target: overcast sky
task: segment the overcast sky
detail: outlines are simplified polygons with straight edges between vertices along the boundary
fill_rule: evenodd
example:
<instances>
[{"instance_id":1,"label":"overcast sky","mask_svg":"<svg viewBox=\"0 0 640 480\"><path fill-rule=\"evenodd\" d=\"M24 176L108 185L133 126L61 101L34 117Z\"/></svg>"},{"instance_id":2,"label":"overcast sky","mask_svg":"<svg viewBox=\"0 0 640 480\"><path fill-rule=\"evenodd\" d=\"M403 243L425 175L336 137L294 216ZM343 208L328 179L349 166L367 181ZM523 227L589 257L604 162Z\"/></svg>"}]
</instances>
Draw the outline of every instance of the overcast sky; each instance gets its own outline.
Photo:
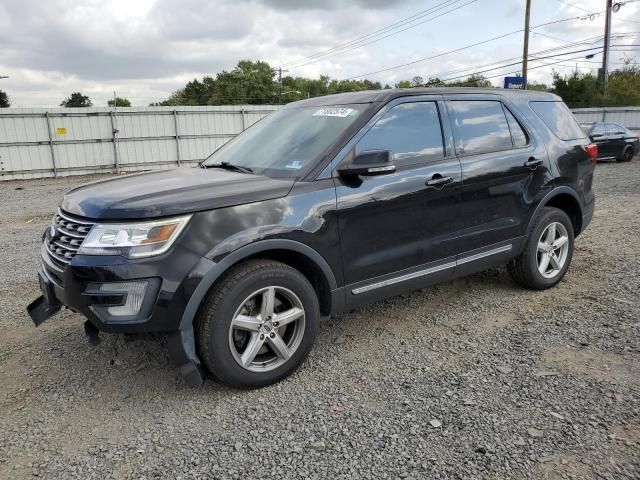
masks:
<instances>
[{"instance_id":1,"label":"overcast sky","mask_svg":"<svg viewBox=\"0 0 640 480\"><path fill-rule=\"evenodd\" d=\"M138 106L161 100L193 78L233 68L239 59L266 60L273 66L294 62L368 34L422 11L442 4L444 0L26 0L3 0L0 4L0 75L10 75L9 79L0 79L0 88L8 92L14 106L56 106L74 90L90 96L95 106L103 106L115 91ZM335 78L347 78L384 69L445 52L523 28L524 0L460 0L404 26L406 30L370 44L302 66L291 65L289 74L316 77L323 73ZM390 84L419 74L425 78L470 67L481 67L522 55L522 32L492 42L404 67L369 75L370 79ZM530 49L532 53L603 34L604 14L592 19L577 19L532 29ZM532 0L531 25L603 11L605 0ZM623 5L613 16L613 34L640 32L640 2L636 0ZM552 67L532 68L529 79L550 82L552 69L566 73L576 64L574 59ZM628 47L626 52L614 51L612 68L626 56L640 60L640 47ZM613 44L640 44L640 35L614 39ZM486 72L486 76L517 72L520 66ZM585 62L579 65L585 71L598 65ZM568 50L587 48L593 45L579 45ZM599 53L591 62L602 61ZM499 85L502 78L494 78L494 84ZM440 77L454 77L455 72Z\"/></svg>"}]
</instances>

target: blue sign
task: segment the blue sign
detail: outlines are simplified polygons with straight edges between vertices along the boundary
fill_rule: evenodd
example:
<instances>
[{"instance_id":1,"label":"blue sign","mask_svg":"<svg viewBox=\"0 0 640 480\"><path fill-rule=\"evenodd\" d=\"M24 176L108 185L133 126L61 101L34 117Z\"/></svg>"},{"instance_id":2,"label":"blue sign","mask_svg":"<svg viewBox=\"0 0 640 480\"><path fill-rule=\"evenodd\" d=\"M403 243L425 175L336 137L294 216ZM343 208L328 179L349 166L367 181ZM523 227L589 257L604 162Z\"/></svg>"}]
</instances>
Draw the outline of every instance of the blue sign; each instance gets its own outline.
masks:
<instances>
[{"instance_id":1,"label":"blue sign","mask_svg":"<svg viewBox=\"0 0 640 480\"><path fill-rule=\"evenodd\" d=\"M509 89L524 89L525 85L525 77L518 76L515 76L511 77L504 77L504 88Z\"/></svg>"}]
</instances>

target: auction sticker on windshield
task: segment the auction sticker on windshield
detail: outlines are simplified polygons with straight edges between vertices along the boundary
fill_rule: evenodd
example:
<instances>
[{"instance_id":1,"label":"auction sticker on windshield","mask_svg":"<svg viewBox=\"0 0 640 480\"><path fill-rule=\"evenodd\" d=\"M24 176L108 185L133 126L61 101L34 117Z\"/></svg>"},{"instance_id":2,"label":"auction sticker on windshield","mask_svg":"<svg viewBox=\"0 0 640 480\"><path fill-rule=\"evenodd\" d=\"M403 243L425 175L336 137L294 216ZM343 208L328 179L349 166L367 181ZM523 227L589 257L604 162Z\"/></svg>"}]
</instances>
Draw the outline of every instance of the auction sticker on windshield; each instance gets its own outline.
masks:
<instances>
[{"instance_id":1,"label":"auction sticker on windshield","mask_svg":"<svg viewBox=\"0 0 640 480\"><path fill-rule=\"evenodd\" d=\"M312 116L336 117L344 118L355 114L357 110L350 108L334 107L336 108L322 108L316 111Z\"/></svg>"}]
</instances>

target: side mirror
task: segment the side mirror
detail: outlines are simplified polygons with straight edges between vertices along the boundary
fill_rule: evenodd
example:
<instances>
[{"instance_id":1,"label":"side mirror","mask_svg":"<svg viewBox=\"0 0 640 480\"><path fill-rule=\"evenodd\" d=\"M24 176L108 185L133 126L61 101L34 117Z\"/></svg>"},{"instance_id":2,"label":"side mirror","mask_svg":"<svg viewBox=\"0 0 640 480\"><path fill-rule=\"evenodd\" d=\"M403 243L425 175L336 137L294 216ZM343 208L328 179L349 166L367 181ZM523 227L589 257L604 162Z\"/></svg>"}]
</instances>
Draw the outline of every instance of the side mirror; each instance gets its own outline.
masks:
<instances>
[{"instance_id":1,"label":"side mirror","mask_svg":"<svg viewBox=\"0 0 640 480\"><path fill-rule=\"evenodd\" d=\"M387 150L368 150L360 153L352 160L338 170L338 173L343 176L372 175L381 175L395 172L396 166L391 157L391 152Z\"/></svg>"}]
</instances>

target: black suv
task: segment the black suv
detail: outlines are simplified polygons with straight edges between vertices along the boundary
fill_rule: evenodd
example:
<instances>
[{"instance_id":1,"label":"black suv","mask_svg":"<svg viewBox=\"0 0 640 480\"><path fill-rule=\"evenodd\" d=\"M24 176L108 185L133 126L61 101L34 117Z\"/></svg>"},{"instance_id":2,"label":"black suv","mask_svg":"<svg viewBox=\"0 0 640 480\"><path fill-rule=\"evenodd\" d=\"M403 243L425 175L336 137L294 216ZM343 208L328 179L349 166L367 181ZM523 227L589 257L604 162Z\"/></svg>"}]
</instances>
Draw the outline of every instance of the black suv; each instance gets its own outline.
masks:
<instances>
[{"instance_id":1,"label":"black suv","mask_svg":"<svg viewBox=\"0 0 640 480\"><path fill-rule=\"evenodd\" d=\"M596 151L559 97L545 93L488 89L433 89L375 91L341 94L292 103L265 118L215 152L197 168L129 175L83 186L68 192L42 238L40 284L43 295L27 308L36 326L65 306L89 318L84 327L92 342L99 340L97 331L169 333L169 352L189 384L200 384L206 371L225 384L257 388L280 380L299 366L312 347L320 317L343 312L380 299L506 263L516 283L532 289L547 289L563 279L572 258L574 238L588 226L594 210L592 183Z\"/></svg>"}]
</instances>

